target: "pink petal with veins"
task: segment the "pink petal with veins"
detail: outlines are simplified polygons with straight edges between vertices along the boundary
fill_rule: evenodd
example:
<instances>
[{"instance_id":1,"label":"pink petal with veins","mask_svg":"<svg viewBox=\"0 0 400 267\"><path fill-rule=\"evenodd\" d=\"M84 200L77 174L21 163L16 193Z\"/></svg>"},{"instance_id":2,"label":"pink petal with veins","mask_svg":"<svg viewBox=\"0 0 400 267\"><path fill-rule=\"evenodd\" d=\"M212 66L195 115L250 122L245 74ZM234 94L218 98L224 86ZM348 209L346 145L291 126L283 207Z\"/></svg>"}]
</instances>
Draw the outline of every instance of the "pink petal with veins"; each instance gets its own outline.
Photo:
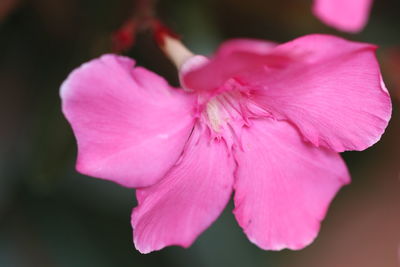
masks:
<instances>
[{"instance_id":1,"label":"pink petal with veins","mask_svg":"<svg viewBox=\"0 0 400 267\"><path fill-rule=\"evenodd\" d=\"M343 39L325 35L309 35L277 47L275 53L291 53L299 60L281 69L271 69L263 73L253 73L250 83L257 83L262 89L254 91L254 100L280 120L288 120L296 126L305 138L316 146L323 146L338 152L349 150L364 150L379 141L391 117L391 99L383 84L379 66L375 53L376 47L372 45L347 41Z\"/></svg>"},{"instance_id":2,"label":"pink petal with veins","mask_svg":"<svg viewBox=\"0 0 400 267\"><path fill-rule=\"evenodd\" d=\"M186 247L190 246L194 241L220 214L229 200L232 191L234 164L232 156L228 156L226 144L222 140L211 139L198 125L194 130L180 162L170 170L162 180L153 186L137 190L138 207L134 209L132 216L132 224L134 231L134 240L136 248L143 253L159 250L166 246L175 245Z\"/></svg>"},{"instance_id":3,"label":"pink petal with veins","mask_svg":"<svg viewBox=\"0 0 400 267\"><path fill-rule=\"evenodd\" d=\"M263 120L253 120L249 128L243 129L242 136L242 148L237 150L235 154L238 165L234 187L235 193L235 209L234 213L240 225L250 240L262 249L271 250L280 250L284 248L295 249L300 249L308 245L314 240L318 233L321 221L324 217L331 201L339 189L350 181L349 175L343 161L337 153L324 149L319 149L302 141L301 137L298 133L290 124L269 119Z\"/></svg>"},{"instance_id":4,"label":"pink petal with veins","mask_svg":"<svg viewBox=\"0 0 400 267\"><path fill-rule=\"evenodd\" d=\"M77 170L84 174L113 181L128 187L138 187L151 185L161 179L177 160L181 154L194 123L192 112L194 107L193 96L170 87L163 78L141 67L134 67L134 61L128 58L114 55L106 55L82 65L71 73L62 86L61 93L63 112L72 126L78 145Z\"/></svg>"}]
</instances>

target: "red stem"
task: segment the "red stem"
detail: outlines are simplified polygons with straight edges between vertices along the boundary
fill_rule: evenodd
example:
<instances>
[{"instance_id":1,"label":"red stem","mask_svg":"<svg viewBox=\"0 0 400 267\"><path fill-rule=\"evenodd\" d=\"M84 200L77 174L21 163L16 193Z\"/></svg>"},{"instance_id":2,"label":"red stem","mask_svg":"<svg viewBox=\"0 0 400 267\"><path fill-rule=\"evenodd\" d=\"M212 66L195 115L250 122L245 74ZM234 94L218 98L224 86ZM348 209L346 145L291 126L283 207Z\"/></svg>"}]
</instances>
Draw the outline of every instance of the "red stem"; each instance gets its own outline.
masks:
<instances>
[{"instance_id":1,"label":"red stem","mask_svg":"<svg viewBox=\"0 0 400 267\"><path fill-rule=\"evenodd\" d=\"M158 45L159 46L161 47L164 46L165 42L165 36L167 36L171 37L175 39L181 39L181 37L169 28L163 24L160 20L156 19L153 19L153 27L152 25L153 31L153 35L154 39Z\"/></svg>"}]
</instances>

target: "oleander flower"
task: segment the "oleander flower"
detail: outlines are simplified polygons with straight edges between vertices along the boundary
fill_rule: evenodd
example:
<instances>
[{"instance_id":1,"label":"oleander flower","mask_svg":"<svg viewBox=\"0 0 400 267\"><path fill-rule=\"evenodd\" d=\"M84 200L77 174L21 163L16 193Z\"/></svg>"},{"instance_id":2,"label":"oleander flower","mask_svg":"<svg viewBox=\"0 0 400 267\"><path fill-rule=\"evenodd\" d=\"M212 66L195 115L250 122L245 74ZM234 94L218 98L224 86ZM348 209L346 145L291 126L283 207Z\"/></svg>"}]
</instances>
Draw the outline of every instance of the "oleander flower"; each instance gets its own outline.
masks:
<instances>
[{"instance_id":1,"label":"oleander flower","mask_svg":"<svg viewBox=\"0 0 400 267\"><path fill-rule=\"evenodd\" d=\"M113 181L127 187L135 187L138 204L132 214L135 247L144 254L172 245L187 247L219 216L233 193L236 219L251 242L265 250L300 249L314 241L331 201L339 189L350 181L346 166L338 152L349 150L363 150L377 142L385 130L391 114L391 101L382 81L374 45L348 41L328 35L308 35L280 45L256 40L233 40L223 43L212 59L192 55L174 39L167 39L165 50L179 67L182 89L172 87L160 76L135 64L131 58L114 55L105 55L82 65L71 73L61 87L62 109L75 134L78 145L77 170L84 174Z\"/></svg>"},{"instance_id":2,"label":"oleander flower","mask_svg":"<svg viewBox=\"0 0 400 267\"><path fill-rule=\"evenodd\" d=\"M313 13L322 21L328 25L342 31L350 32L355 33L361 31L365 26L368 20L369 15L372 4L372 0L314 0L313 9Z\"/></svg>"}]
</instances>

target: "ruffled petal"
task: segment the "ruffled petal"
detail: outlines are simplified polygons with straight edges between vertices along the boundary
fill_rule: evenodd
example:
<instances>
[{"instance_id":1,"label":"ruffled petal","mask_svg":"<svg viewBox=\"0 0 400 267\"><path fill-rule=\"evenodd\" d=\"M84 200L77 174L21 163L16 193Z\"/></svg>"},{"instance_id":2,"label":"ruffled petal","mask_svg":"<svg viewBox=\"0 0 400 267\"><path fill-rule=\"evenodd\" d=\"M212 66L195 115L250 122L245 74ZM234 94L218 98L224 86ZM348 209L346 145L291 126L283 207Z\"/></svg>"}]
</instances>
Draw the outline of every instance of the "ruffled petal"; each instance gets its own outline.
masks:
<instances>
[{"instance_id":1,"label":"ruffled petal","mask_svg":"<svg viewBox=\"0 0 400 267\"><path fill-rule=\"evenodd\" d=\"M337 153L315 147L302 141L296 130L286 122L281 122L270 119L252 121L250 128L244 128L242 134L242 148L236 151L235 155L238 166L234 187L235 193L234 201L235 205L234 215L251 242L265 250L300 249L310 244L318 233L321 221L324 217L331 201L341 186L349 182L349 175L343 161Z\"/></svg>"},{"instance_id":2,"label":"ruffled petal","mask_svg":"<svg viewBox=\"0 0 400 267\"><path fill-rule=\"evenodd\" d=\"M167 246L176 245L188 248L194 241L217 217L222 211L228 201L232 191L234 164L232 156L228 156L226 145L222 141L211 139L196 126L180 162L170 170L160 182L150 187L137 190L138 207L134 209L132 216L132 224L134 231L134 242L137 249L143 253L159 250Z\"/></svg>"},{"instance_id":3,"label":"ruffled petal","mask_svg":"<svg viewBox=\"0 0 400 267\"><path fill-rule=\"evenodd\" d=\"M134 61L125 57L113 55L106 55L82 65L71 73L61 87L61 94L63 111L73 129L78 145L77 170L84 174L113 181L125 186L131 187L148 186L162 178L180 156L193 126L194 120L192 115L194 99L188 94L170 87L164 79L146 69L134 66Z\"/></svg>"},{"instance_id":4,"label":"ruffled petal","mask_svg":"<svg viewBox=\"0 0 400 267\"><path fill-rule=\"evenodd\" d=\"M279 54L286 53L296 60L284 68L271 68L262 72L254 73L246 79L255 89L253 96L253 100L280 120L288 120L296 126L307 140L318 146L323 146L339 152L347 150L363 150L377 142L385 130L391 115L391 99L383 84L378 63L375 56L375 46L347 41L343 39L324 35L309 35L277 47L274 52Z\"/></svg>"},{"instance_id":5,"label":"ruffled petal","mask_svg":"<svg viewBox=\"0 0 400 267\"><path fill-rule=\"evenodd\" d=\"M369 15L372 4L372 0L314 0L313 11L314 15L328 25L340 30L355 33L361 31L365 26L368 20Z\"/></svg>"}]
</instances>

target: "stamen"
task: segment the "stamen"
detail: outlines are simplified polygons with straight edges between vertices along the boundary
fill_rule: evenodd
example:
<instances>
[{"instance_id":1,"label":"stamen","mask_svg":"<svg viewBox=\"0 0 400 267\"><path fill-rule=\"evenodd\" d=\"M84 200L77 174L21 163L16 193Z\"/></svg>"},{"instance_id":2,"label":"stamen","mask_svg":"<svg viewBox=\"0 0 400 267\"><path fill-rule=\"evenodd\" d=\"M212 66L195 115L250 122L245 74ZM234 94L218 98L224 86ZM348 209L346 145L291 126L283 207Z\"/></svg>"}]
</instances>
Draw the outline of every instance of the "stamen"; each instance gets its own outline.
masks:
<instances>
[{"instance_id":1,"label":"stamen","mask_svg":"<svg viewBox=\"0 0 400 267\"><path fill-rule=\"evenodd\" d=\"M218 132L222 129L220 128L221 124L221 117L219 104L217 100L216 99L212 99L207 103L206 110L207 116L210 123L211 128L216 132Z\"/></svg>"}]
</instances>

